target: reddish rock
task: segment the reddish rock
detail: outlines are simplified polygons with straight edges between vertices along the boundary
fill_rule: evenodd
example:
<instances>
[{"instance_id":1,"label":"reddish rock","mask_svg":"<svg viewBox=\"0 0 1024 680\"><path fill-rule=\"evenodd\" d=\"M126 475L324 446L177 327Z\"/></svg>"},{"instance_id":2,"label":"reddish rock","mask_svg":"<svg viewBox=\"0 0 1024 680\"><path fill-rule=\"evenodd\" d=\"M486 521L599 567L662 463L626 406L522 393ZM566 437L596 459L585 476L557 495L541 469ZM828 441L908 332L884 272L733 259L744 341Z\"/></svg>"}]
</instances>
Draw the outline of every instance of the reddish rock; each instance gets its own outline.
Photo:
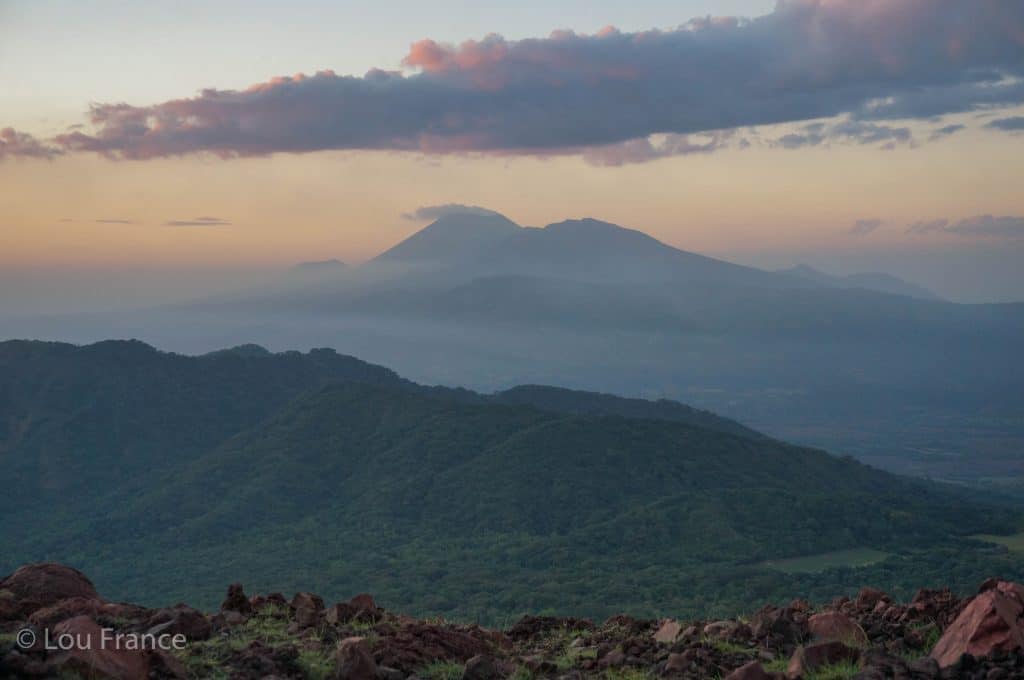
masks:
<instances>
[{"instance_id":1,"label":"reddish rock","mask_svg":"<svg viewBox=\"0 0 1024 680\"><path fill-rule=\"evenodd\" d=\"M249 615L252 611L252 606L249 600L245 595L243 588L241 584L236 583L230 585L225 599L220 606L222 612L234 611L244 615Z\"/></svg>"},{"instance_id":2,"label":"reddish rock","mask_svg":"<svg viewBox=\"0 0 1024 680\"><path fill-rule=\"evenodd\" d=\"M826 611L812 616L807 620L808 628L810 633L816 641L839 641L853 647L866 647L869 642L867 635L861 627L846 615L836 611Z\"/></svg>"},{"instance_id":3,"label":"reddish rock","mask_svg":"<svg viewBox=\"0 0 1024 680\"><path fill-rule=\"evenodd\" d=\"M859 654L857 650L837 641L820 642L798 647L791 658L787 670L787 678L794 680L823 667L840 663L857 661Z\"/></svg>"},{"instance_id":4,"label":"reddish rock","mask_svg":"<svg viewBox=\"0 0 1024 680\"><path fill-rule=\"evenodd\" d=\"M706 636L720 638L729 637L737 627L737 623L729 620L723 620L710 623L704 626L703 632Z\"/></svg>"},{"instance_id":5,"label":"reddish rock","mask_svg":"<svg viewBox=\"0 0 1024 680\"><path fill-rule=\"evenodd\" d=\"M288 606L288 602L281 593L273 593L266 595L253 595L250 599L251 610L255 612L267 607L284 608Z\"/></svg>"},{"instance_id":6,"label":"reddish rock","mask_svg":"<svg viewBox=\"0 0 1024 680\"><path fill-rule=\"evenodd\" d=\"M595 628L593 623L589 620L566 617L542 616L535 616L525 615L507 631L507 635L514 640L532 638L547 631L559 629L578 630L587 630ZM613 623L618 623L618 619L627 617L612 617L617 620Z\"/></svg>"},{"instance_id":7,"label":"reddish rock","mask_svg":"<svg viewBox=\"0 0 1024 680\"><path fill-rule=\"evenodd\" d=\"M299 629L311 628L319 624L320 618L324 608L323 600L317 595L307 592L300 592L295 595L290 604L292 612Z\"/></svg>"},{"instance_id":8,"label":"reddish rock","mask_svg":"<svg viewBox=\"0 0 1024 680\"><path fill-rule=\"evenodd\" d=\"M334 677L338 680L375 680L377 671L377 665L366 641L361 637L350 637L339 642L335 653L335 664Z\"/></svg>"},{"instance_id":9,"label":"reddish rock","mask_svg":"<svg viewBox=\"0 0 1024 680\"><path fill-rule=\"evenodd\" d=\"M475 628L462 628L434 625L417 622L402 627L393 635L379 639L374 648L375 658L378 664L413 673L435 660L444 659L462 663L476 655L490 653L493 645L491 638Z\"/></svg>"},{"instance_id":10,"label":"reddish rock","mask_svg":"<svg viewBox=\"0 0 1024 680\"><path fill-rule=\"evenodd\" d=\"M769 673L765 670L760 662L752 661L736 669L726 676L723 680L776 680L780 675Z\"/></svg>"},{"instance_id":11,"label":"reddish rock","mask_svg":"<svg viewBox=\"0 0 1024 680\"><path fill-rule=\"evenodd\" d=\"M146 680L152 671L159 668L164 677L185 678L184 670L178 661L168 654L151 650L133 650L121 648L109 640L104 641L102 628L89 617L82 615L59 623L53 628L52 639L56 641L67 635L73 640L72 648L57 653L50 663L58 674L76 673L85 679Z\"/></svg>"},{"instance_id":12,"label":"reddish rock","mask_svg":"<svg viewBox=\"0 0 1024 680\"><path fill-rule=\"evenodd\" d=\"M1019 584L1000 582L994 587L983 591L972 600L946 630L929 655L943 668L954 665L964 653L977 657L985 657L997 652L1008 652L1024 648L1024 590Z\"/></svg>"},{"instance_id":13,"label":"reddish rock","mask_svg":"<svg viewBox=\"0 0 1024 680\"><path fill-rule=\"evenodd\" d=\"M489 655L477 655L468 659L465 665L462 676L462 680L495 680L501 676L501 672L494 658Z\"/></svg>"},{"instance_id":14,"label":"reddish rock","mask_svg":"<svg viewBox=\"0 0 1024 680\"><path fill-rule=\"evenodd\" d=\"M100 599L91 581L83 574L77 570L60 564L47 562L27 565L21 567L0 582L0 591L8 591L13 599L20 602L19 608L22 614L26 615L37 609L50 606L68 598Z\"/></svg>"},{"instance_id":15,"label":"reddish rock","mask_svg":"<svg viewBox=\"0 0 1024 680\"><path fill-rule=\"evenodd\" d=\"M664 670L664 674L681 673L687 669L691 663L683 654L677 653L670 653L665 663Z\"/></svg>"},{"instance_id":16,"label":"reddish rock","mask_svg":"<svg viewBox=\"0 0 1024 680\"><path fill-rule=\"evenodd\" d=\"M269 647L258 641L254 641L245 648L235 653L227 660L225 665L232 669L230 676L233 680L277 679L303 677L302 670L298 663L299 651L295 645L289 644Z\"/></svg>"},{"instance_id":17,"label":"reddish rock","mask_svg":"<svg viewBox=\"0 0 1024 680\"><path fill-rule=\"evenodd\" d=\"M886 593L877 589L869 587L863 587L860 591L856 600L857 607L861 609L874 609L879 602L890 599Z\"/></svg>"},{"instance_id":18,"label":"reddish rock","mask_svg":"<svg viewBox=\"0 0 1024 680\"><path fill-rule=\"evenodd\" d=\"M655 641L664 644L673 644L677 639L683 627L676 621L670 619L663 622L653 636Z\"/></svg>"},{"instance_id":19,"label":"reddish rock","mask_svg":"<svg viewBox=\"0 0 1024 680\"><path fill-rule=\"evenodd\" d=\"M163 634L173 635L178 634L184 635L189 642L206 640L210 638L212 631L212 625L207 617L201 612L183 604L180 604L172 608L161 609L151 615L144 625L146 632L156 635Z\"/></svg>"}]
</instances>

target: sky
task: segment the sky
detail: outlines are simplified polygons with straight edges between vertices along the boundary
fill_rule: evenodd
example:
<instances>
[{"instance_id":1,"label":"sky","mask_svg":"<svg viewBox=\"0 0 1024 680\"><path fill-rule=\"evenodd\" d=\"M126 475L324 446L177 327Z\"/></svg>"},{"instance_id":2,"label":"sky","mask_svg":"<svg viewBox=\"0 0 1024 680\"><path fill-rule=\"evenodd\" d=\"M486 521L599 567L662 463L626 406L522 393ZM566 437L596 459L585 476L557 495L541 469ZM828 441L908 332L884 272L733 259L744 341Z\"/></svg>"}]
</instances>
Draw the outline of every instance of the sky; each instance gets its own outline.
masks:
<instances>
[{"instance_id":1,"label":"sky","mask_svg":"<svg viewBox=\"0 0 1024 680\"><path fill-rule=\"evenodd\" d=\"M402 216L422 206L456 203L486 206L528 226L588 215L636 228L678 247L768 268L807 262L838 274L875 268L903 275L962 302L1024 300L1024 5L1000 0L860 0L561 2L158 2L0 0L0 288L0 306L49 280L58 292L79 281L148 281L183 293L305 260L364 261L423 226Z\"/></svg>"}]
</instances>

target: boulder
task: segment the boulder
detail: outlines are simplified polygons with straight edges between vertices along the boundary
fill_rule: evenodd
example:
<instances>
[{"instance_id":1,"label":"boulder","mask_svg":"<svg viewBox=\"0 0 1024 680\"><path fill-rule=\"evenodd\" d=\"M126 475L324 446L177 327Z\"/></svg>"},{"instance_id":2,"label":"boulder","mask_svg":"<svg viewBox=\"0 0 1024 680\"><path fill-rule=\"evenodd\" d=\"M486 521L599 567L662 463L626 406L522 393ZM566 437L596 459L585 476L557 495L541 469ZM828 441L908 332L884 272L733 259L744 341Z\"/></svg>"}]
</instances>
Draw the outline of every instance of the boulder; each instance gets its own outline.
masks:
<instances>
[{"instance_id":1,"label":"boulder","mask_svg":"<svg viewBox=\"0 0 1024 680\"><path fill-rule=\"evenodd\" d=\"M263 679L277 679L302 677L302 668L298 665L299 649L293 643L270 647L258 641L253 641L246 647L229 656L225 665L232 669L230 677L234 680Z\"/></svg>"},{"instance_id":2,"label":"boulder","mask_svg":"<svg viewBox=\"0 0 1024 680\"><path fill-rule=\"evenodd\" d=\"M807 622L808 628L810 633L816 641L837 641L842 642L852 647L866 647L869 641L865 631L855 622L843 613L832 611L826 611L811 616Z\"/></svg>"},{"instance_id":3,"label":"boulder","mask_svg":"<svg viewBox=\"0 0 1024 680\"><path fill-rule=\"evenodd\" d=\"M149 617L144 625L146 632L156 635L163 634L183 634L189 642L206 640L210 638L212 631L212 625L208 619L203 613L184 604L179 604L172 608L159 609Z\"/></svg>"},{"instance_id":4,"label":"boulder","mask_svg":"<svg viewBox=\"0 0 1024 680\"><path fill-rule=\"evenodd\" d=\"M500 670L493 657L489 655L477 655L466 661L462 675L462 680L495 680L501 676Z\"/></svg>"},{"instance_id":5,"label":"boulder","mask_svg":"<svg viewBox=\"0 0 1024 680\"><path fill-rule=\"evenodd\" d=\"M233 611L246 616L252 612L252 606L245 594L241 584L236 583L229 585L226 597L219 608L223 612Z\"/></svg>"},{"instance_id":6,"label":"boulder","mask_svg":"<svg viewBox=\"0 0 1024 680\"><path fill-rule=\"evenodd\" d=\"M150 676L150 672L159 669L160 676L184 678L185 673L179 662L169 654L152 650L133 650L121 648L104 641L101 627L88 616L82 615L57 623L53 630L53 639L58 640L61 636L69 635L74 642L70 649L59 651L51 661L51 667L59 675L78 674L82 678L120 680L145 680Z\"/></svg>"},{"instance_id":7,"label":"boulder","mask_svg":"<svg viewBox=\"0 0 1024 680\"><path fill-rule=\"evenodd\" d=\"M791 658L787 670L786 677L795 680L823 667L844 662L854 662L858 660L859 651L838 641L828 641L799 646Z\"/></svg>"},{"instance_id":8,"label":"boulder","mask_svg":"<svg viewBox=\"0 0 1024 680\"><path fill-rule=\"evenodd\" d=\"M335 663L334 676L337 680L375 680L377 673L377 666L368 644L364 637L350 637L342 640L338 643L334 659Z\"/></svg>"},{"instance_id":9,"label":"boulder","mask_svg":"<svg viewBox=\"0 0 1024 680\"><path fill-rule=\"evenodd\" d=\"M682 673L684 671L690 666L691 662L682 653L670 653L665 663L663 671L664 674Z\"/></svg>"},{"instance_id":10,"label":"boulder","mask_svg":"<svg viewBox=\"0 0 1024 680\"><path fill-rule=\"evenodd\" d=\"M997 652L1010 652L1024 648L1024 590L1019 584L1005 582L999 582L995 586L983 591L970 601L957 618L947 628L929 655L943 668L954 665L964 653L976 657L985 657Z\"/></svg>"},{"instance_id":11,"label":"boulder","mask_svg":"<svg viewBox=\"0 0 1024 680\"><path fill-rule=\"evenodd\" d=\"M78 570L53 562L24 565L0 582L0 592L8 590L9 598L19 602L18 610L24 615L30 614L37 609L53 605L62 600L73 598L83 598L89 600L100 600L99 595L91 581Z\"/></svg>"},{"instance_id":12,"label":"boulder","mask_svg":"<svg viewBox=\"0 0 1024 680\"><path fill-rule=\"evenodd\" d=\"M757 661L752 661L736 669L727 675L723 680L776 680L780 675L766 672L761 663Z\"/></svg>"},{"instance_id":13,"label":"boulder","mask_svg":"<svg viewBox=\"0 0 1024 680\"><path fill-rule=\"evenodd\" d=\"M655 641L664 644L673 644L677 639L683 627L675 620L668 619L663 622L653 636Z\"/></svg>"},{"instance_id":14,"label":"boulder","mask_svg":"<svg viewBox=\"0 0 1024 680\"><path fill-rule=\"evenodd\" d=\"M874 609L879 602L889 599L887 594L883 591L869 587L863 587L860 591L857 597L856 602L857 607L861 609Z\"/></svg>"},{"instance_id":15,"label":"boulder","mask_svg":"<svg viewBox=\"0 0 1024 680\"><path fill-rule=\"evenodd\" d=\"M295 595L290 604L292 612L299 629L311 628L319 624L320 618L324 608L323 600L317 595L307 592L300 592Z\"/></svg>"},{"instance_id":16,"label":"boulder","mask_svg":"<svg viewBox=\"0 0 1024 680\"><path fill-rule=\"evenodd\" d=\"M729 637L737 627L737 623L730 620L721 620L706 624L703 629L703 634L709 637L722 638Z\"/></svg>"}]
</instances>

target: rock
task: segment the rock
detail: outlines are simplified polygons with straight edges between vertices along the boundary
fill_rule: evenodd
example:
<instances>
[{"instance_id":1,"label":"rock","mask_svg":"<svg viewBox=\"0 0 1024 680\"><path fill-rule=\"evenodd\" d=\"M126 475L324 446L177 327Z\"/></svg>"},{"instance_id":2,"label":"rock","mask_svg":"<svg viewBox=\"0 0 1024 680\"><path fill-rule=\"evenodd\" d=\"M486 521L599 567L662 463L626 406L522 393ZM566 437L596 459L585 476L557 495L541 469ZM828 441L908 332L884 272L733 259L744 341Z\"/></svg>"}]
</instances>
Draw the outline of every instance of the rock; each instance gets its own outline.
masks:
<instances>
[{"instance_id":1,"label":"rock","mask_svg":"<svg viewBox=\"0 0 1024 680\"><path fill-rule=\"evenodd\" d=\"M780 676L768 673L759 661L752 661L736 669L727 675L723 680L775 680Z\"/></svg>"},{"instance_id":2,"label":"rock","mask_svg":"<svg viewBox=\"0 0 1024 680\"><path fill-rule=\"evenodd\" d=\"M82 597L71 597L50 606L35 610L28 618L29 622L42 628L48 628L54 624L67 619L82 615L87 615L96 620L107 618L135 621L147 618L151 612L144 608L133 605L103 602L102 600Z\"/></svg>"},{"instance_id":3,"label":"rock","mask_svg":"<svg viewBox=\"0 0 1024 680\"><path fill-rule=\"evenodd\" d=\"M736 622L728 620L722 620L706 624L703 629L703 633L709 637L723 638L728 637L733 633L737 625Z\"/></svg>"},{"instance_id":4,"label":"rock","mask_svg":"<svg viewBox=\"0 0 1024 680\"><path fill-rule=\"evenodd\" d=\"M754 638L762 642L770 649L792 648L792 646L804 640L808 634L806 618L800 613L788 608L780 609L769 605L764 607L754 614L751 620L750 627Z\"/></svg>"},{"instance_id":5,"label":"rock","mask_svg":"<svg viewBox=\"0 0 1024 680\"><path fill-rule=\"evenodd\" d=\"M477 655L466 661L462 676L462 680L495 680L501 675L493 657L489 655Z\"/></svg>"},{"instance_id":6,"label":"rock","mask_svg":"<svg viewBox=\"0 0 1024 680\"><path fill-rule=\"evenodd\" d=\"M237 626L243 624L246 620L244 615L237 611L229 610L222 613L222 617L224 624L229 627Z\"/></svg>"},{"instance_id":7,"label":"rock","mask_svg":"<svg viewBox=\"0 0 1024 680\"><path fill-rule=\"evenodd\" d=\"M296 622L300 630L317 626L324 608L323 600L317 595L307 592L300 592L295 595L290 604L291 609Z\"/></svg>"},{"instance_id":8,"label":"rock","mask_svg":"<svg viewBox=\"0 0 1024 680\"><path fill-rule=\"evenodd\" d=\"M995 586L982 592L969 602L957 618L948 627L929 655L943 668L951 666L957 662L964 653L976 657L985 657L997 652L1010 652L1024 648L1024 624L1020 621L1024 613L1024 589L1018 584L1000 582Z\"/></svg>"},{"instance_id":9,"label":"rock","mask_svg":"<svg viewBox=\"0 0 1024 680\"><path fill-rule=\"evenodd\" d=\"M57 653L51 661L51 667L60 675L76 673L85 678L100 678L118 680L146 680L152 671L159 669L163 677L185 678L185 673L179 662L169 654L152 650L133 650L121 648L109 641L105 641L102 628L89 617L83 615L55 624L52 639L57 640L66 635L73 641L71 648Z\"/></svg>"},{"instance_id":10,"label":"rock","mask_svg":"<svg viewBox=\"0 0 1024 680\"><path fill-rule=\"evenodd\" d=\"M673 644L677 639L683 627L677 621L669 619L664 621L653 636L655 641L664 644Z\"/></svg>"},{"instance_id":11,"label":"rock","mask_svg":"<svg viewBox=\"0 0 1024 680\"><path fill-rule=\"evenodd\" d=\"M603 656L599 661L599 666L606 668L611 668L621 666L625 661L626 656L623 650L619 648L615 648Z\"/></svg>"},{"instance_id":12,"label":"rock","mask_svg":"<svg viewBox=\"0 0 1024 680\"><path fill-rule=\"evenodd\" d=\"M786 676L792 680L799 678L824 666L836 664L847 661L857 661L859 654L857 650L837 641L828 641L799 646L791 658L788 666Z\"/></svg>"},{"instance_id":13,"label":"rock","mask_svg":"<svg viewBox=\"0 0 1024 680\"><path fill-rule=\"evenodd\" d=\"M406 676L402 671L385 666L377 666L376 675L377 680L405 680Z\"/></svg>"},{"instance_id":14,"label":"rock","mask_svg":"<svg viewBox=\"0 0 1024 680\"><path fill-rule=\"evenodd\" d=\"M883 591L869 587L863 587L860 591L857 597L856 602L857 607L861 609L874 609L879 602L889 599L887 594Z\"/></svg>"},{"instance_id":15,"label":"rock","mask_svg":"<svg viewBox=\"0 0 1024 680\"><path fill-rule=\"evenodd\" d=\"M808 630L816 641L837 641L842 642L852 647L866 647L869 642L867 635L861 627L846 615L836 611L826 611L812 616L807 620Z\"/></svg>"},{"instance_id":16,"label":"rock","mask_svg":"<svg viewBox=\"0 0 1024 680\"><path fill-rule=\"evenodd\" d=\"M258 641L254 641L245 648L235 653L227 661L227 665L234 671L229 675L234 680L245 680L258 678L262 680L302 677L302 668L298 665L299 651L295 645L289 644L271 647L265 645Z\"/></svg>"},{"instance_id":17,"label":"rock","mask_svg":"<svg viewBox=\"0 0 1024 680\"><path fill-rule=\"evenodd\" d=\"M174 607L162 609L152 614L144 624L147 633L156 635L163 634L182 634L189 642L208 640L212 632L212 625L205 615L201 612L185 605L181 604Z\"/></svg>"},{"instance_id":18,"label":"rock","mask_svg":"<svg viewBox=\"0 0 1024 680\"><path fill-rule=\"evenodd\" d=\"M288 602L281 593L273 593L266 595L255 595L250 598L251 610L255 612L267 607L282 608L288 607Z\"/></svg>"},{"instance_id":19,"label":"rock","mask_svg":"<svg viewBox=\"0 0 1024 680\"><path fill-rule=\"evenodd\" d=\"M77 570L57 563L46 562L26 565L19 568L0 582L0 591L7 591L12 599L18 603L17 607L11 607L12 611L26 616L38 609L51 606L62 600L73 598L82 598L88 600L100 600L99 595L91 581L83 574Z\"/></svg>"},{"instance_id":20,"label":"rock","mask_svg":"<svg viewBox=\"0 0 1024 680\"><path fill-rule=\"evenodd\" d=\"M558 669L557 665L546 659L540 654L535 654L519 658L521 665L534 675L547 675L556 672Z\"/></svg>"},{"instance_id":21,"label":"rock","mask_svg":"<svg viewBox=\"0 0 1024 680\"><path fill-rule=\"evenodd\" d=\"M338 643L334 659L335 663L334 676L337 680L376 680L377 666L365 638L359 637L351 637L342 640Z\"/></svg>"},{"instance_id":22,"label":"rock","mask_svg":"<svg viewBox=\"0 0 1024 680\"><path fill-rule=\"evenodd\" d=\"M241 584L236 583L230 585L225 599L222 603L220 608L222 612L226 612L230 611L237 612L243 615L249 615L252 611L252 606L249 600L245 595Z\"/></svg>"},{"instance_id":23,"label":"rock","mask_svg":"<svg viewBox=\"0 0 1024 680\"><path fill-rule=\"evenodd\" d=\"M691 662L682 654L678 653L670 653L665 663L663 672L666 674L676 673L680 673L684 671L689 667Z\"/></svg>"},{"instance_id":24,"label":"rock","mask_svg":"<svg viewBox=\"0 0 1024 680\"><path fill-rule=\"evenodd\" d=\"M557 629L578 630L590 630L594 628L593 623L589 620L564 617L525 615L506 632L509 638L516 640L533 638L544 632ZM614 617L605 625L618 625L618 619L627 617Z\"/></svg>"},{"instance_id":25,"label":"rock","mask_svg":"<svg viewBox=\"0 0 1024 680\"><path fill-rule=\"evenodd\" d=\"M374 652L378 663L410 673L421 669L428 664L439 659L462 663L476 655L492 653L494 638L476 627L457 627L416 622L401 627L392 635L378 639Z\"/></svg>"}]
</instances>

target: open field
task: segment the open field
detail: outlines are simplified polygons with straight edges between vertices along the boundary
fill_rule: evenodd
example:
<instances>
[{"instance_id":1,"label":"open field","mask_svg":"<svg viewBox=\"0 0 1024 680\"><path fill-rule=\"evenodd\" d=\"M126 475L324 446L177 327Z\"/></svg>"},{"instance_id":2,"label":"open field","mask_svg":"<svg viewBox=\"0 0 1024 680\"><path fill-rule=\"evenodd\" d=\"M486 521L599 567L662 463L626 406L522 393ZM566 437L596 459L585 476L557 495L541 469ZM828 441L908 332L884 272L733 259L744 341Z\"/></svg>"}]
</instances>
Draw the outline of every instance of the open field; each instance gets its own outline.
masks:
<instances>
[{"instance_id":1,"label":"open field","mask_svg":"<svg viewBox=\"0 0 1024 680\"><path fill-rule=\"evenodd\" d=\"M867 548L848 549L792 558L766 561L761 563L760 566L788 573L815 573L836 567L860 567L880 562L888 557L888 553Z\"/></svg>"}]
</instances>

